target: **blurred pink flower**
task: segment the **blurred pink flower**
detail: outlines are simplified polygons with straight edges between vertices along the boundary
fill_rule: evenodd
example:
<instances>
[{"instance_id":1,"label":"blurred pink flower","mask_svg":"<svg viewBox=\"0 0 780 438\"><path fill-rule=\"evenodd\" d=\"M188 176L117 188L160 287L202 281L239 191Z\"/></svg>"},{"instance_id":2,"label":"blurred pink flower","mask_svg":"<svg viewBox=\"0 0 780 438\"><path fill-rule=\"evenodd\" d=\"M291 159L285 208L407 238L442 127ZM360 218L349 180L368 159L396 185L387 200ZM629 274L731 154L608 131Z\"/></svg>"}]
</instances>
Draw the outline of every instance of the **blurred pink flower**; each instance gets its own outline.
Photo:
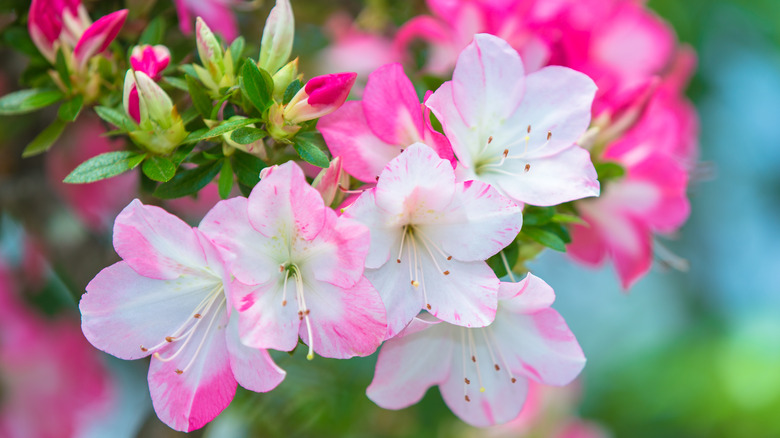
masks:
<instances>
[{"instance_id":1,"label":"blurred pink flower","mask_svg":"<svg viewBox=\"0 0 780 438\"><path fill-rule=\"evenodd\" d=\"M62 181L73 169L86 160L102 153L120 150L123 142L103 136L105 129L98 119L88 114L82 114L76 123L71 126L58 144L45 155L47 179L56 192L60 195L80 220L89 228L95 231L104 231L108 229L117 213L133 198L136 192L137 176L136 171L128 172L113 178L86 184L66 184Z\"/></svg>"},{"instance_id":2,"label":"blurred pink flower","mask_svg":"<svg viewBox=\"0 0 780 438\"><path fill-rule=\"evenodd\" d=\"M133 70L143 72L155 81L159 81L162 76L162 71L169 65L171 57L170 51L166 46L160 45L150 46L152 45L143 45L133 47L130 58L130 63Z\"/></svg>"},{"instance_id":3,"label":"blurred pink flower","mask_svg":"<svg viewBox=\"0 0 780 438\"><path fill-rule=\"evenodd\" d=\"M188 35L193 32L193 17L202 17L208 21L209 27L222 36L226 41L230 42L239 36L238 21L230 7L239 2L239 0L174 0L178 16L180 29L183 33Z\"/></svg>"},{"instance_id":4,"label":"blurred pink flower","mask_svg":"<svg viewBox=\"0 0 780 438\"><path fill-rule=\"evenodd\" d=\"M0 436L7 438L59 438L76 437L111 408L113 388L98 355L84 339L75 320L62 316L55 320L47 320L33 313L20 302L18 292L9 272L0 259L0 386L2 393L0 400Z\"/></svg>"}]
</instances>

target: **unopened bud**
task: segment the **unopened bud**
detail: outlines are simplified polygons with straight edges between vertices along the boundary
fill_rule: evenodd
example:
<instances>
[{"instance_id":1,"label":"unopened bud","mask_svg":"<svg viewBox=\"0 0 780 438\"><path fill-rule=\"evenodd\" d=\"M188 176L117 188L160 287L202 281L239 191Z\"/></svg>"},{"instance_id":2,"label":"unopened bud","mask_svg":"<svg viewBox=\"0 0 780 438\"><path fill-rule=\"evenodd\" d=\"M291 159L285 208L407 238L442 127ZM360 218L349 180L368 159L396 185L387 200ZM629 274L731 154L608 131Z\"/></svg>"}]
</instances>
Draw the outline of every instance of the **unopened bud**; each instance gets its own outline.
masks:
<instances>
[{"instance_id":1,"label":"unopened bud","mask_svg":"<svg viewBox=\"0 0 780 438\"><path fill-rule=\"evenodd\" d=\"M276 101L281 102L288 87L295 79L298 79L298 58L296 58L288 63L273 75L274 89L273 96Z\"/></svg>"},{"instance_id":2,"label":"unopened bud","mask_svg":"<svg viewBox=\"0 0 780 438\"><path fill-rule=\"evenodd\" d=\"M326 205L331 205L336 197L341 181L342 168L341 157L335 157L330 163L329 167L321 171L311 184L321 195Z\"/></svg>"},{"instance_id":3,"label":"unopened bud","mask_svg":"<svg viewBox=\"0 0 780 438\"><path fill-rule=\"evenodd\" d=\"M162 72L170 64L171 55L169 49L162 45L143 45L139 46L135 46L132 50L130 59L130 63L133 70L143 72L156 81L160 81Z\"/></svg>"},{"instance_id":4,"label":"unopened bud","mask_svg":"<svg viewBox=\"0 0 780 438\"><path fill-rule=\"evenodd\" d=\"M128 70L125 79L123 98L124 110L138 123L139 129L128 134L137 143L151 152L159 154L169 154L187 135L183 122L171 100L162 88L143 72L135 72Z\"/></svg>"},{"instance_id":5,"label":"unopened bud","mask_svg":"<svg viewBox=\"0 0 780 438\"><path fill-rule=\"evenodd\" d=\"M74 48L74 55L78 68L83 69L89 59L98 54L106 50L110 44L116 37L124 23L128 13L128 9L123 9L112 13L101 18L84 31Z\"/></svg>"},{"instance_id":6,"label":"unopened bud","mask_svg":"<svg viewBox=\"0 0 780 438\"><path fill-rule=\"evenodd\" d=\"M293 98L286 106L283 115L285 121L292 124L297 124L301 122L318 118L330 113L341 107L347 98L356 78L357 73L339 73L325 75L312 78Z\"/></svg>"},{"instance_id":7,"label":"unopened bud","mask_svg":"<svg viewBox=\"0 0 780 438\"><path fill-rule=\"evenodd\" d=\"M294 35L294 18L291 6L289 0L277 0L266 21L261 42L261 48L258 66L272 74L276 73L287 61L291 54Z\"/></svg>"}]
</instances>

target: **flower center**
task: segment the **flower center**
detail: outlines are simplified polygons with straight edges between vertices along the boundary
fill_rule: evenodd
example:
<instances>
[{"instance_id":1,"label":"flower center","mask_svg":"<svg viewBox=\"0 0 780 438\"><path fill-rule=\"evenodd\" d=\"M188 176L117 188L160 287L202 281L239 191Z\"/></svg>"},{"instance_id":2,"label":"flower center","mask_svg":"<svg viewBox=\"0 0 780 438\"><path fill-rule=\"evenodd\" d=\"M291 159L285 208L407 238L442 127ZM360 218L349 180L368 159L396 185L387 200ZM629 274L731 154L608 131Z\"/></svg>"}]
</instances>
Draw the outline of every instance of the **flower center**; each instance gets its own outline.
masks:
<instances>
[{"instance_id":1,"label":"flower center","mask_svg":"<svg viewBox=\"0 0 780 438\"><path fill-rule=\"evenodd\" d=\"M403 225L402 232L402 237L396 262L400 264L404 255L404 248L406 248L406 256L409 260L409 269L410 283L415 289L421 286L426 307L430 311L432 307L428 302L422 258L426 255L419 250L418 247L424 249L438 272L445 276L450 275L450 269L443 269L437 260L437 256L441 258L442 263L446 266L447 262L452 261L452 256L447 255L427 236L423 232L420 227L416 227L412 224Z\"/></svg>"},{"instance_id":2,"label":"flower center","mask_svg":"<svg viewBox=\"0 0 780 438\"><path fill-rule=\"evenodd\" d=\"M531 125L528 125L526 135L517 140L512 142L505 146L501 154L497 156L488 152L493 139L490 135L485 145L477 156L479 157L475 164L474 170L477 175L482 175L487 173L500 174L519 177L522 173L513 173L500 168L508 161L525 161L532 132ZM522 153L513 153L512 149L521 144L525 144ZM552 137L552 131L547 131L546 142L539 148L542 148L548 144ZM523 173L528 173L531 169L530 163L526 162L523 168Z\"/></svg>"},{"instance_id":3,"label":"flower center","mask_svg":"<svg viewBox=\"0 0 780 438\"><path fill-rule=\"evenodd\" d=\"M210 320L195 352L184 368L175 369L176 374L182 375L190 368L201 351L210 334L215 322L225 309L226 301L223 284L220 279L213 289L207 293L198 305L193 309L191 318L187 318L171 335L167 336L158 344L148 348L140 346L141 350L145 352L151 350L159 350L170 344L169 350L174 352L166 358L157 351L153 354L154 358L163 362L168 362L178 357L191 342L196 332L206 319Z\"/></svg>"},{"instance_id":4,"label":"flower center","mask_svg":"<svg viewBox=\"0 0 780 438\"><path fill-rule=\"evenodd\" d=\"M511 371L490 326L483 328L460 328L461 336L462 358L462 370L464 378L464 398L466 402L470 402L469 389L475 374L479 385L479 392L486 392L479 364L480 360L477 347L483 343L487 348L490 360L496 372L501 372L502 367L507 374L510 382L514 384L517 380ZM480 333L482 339L478 339Z\"/></svg>"}]
</instances>

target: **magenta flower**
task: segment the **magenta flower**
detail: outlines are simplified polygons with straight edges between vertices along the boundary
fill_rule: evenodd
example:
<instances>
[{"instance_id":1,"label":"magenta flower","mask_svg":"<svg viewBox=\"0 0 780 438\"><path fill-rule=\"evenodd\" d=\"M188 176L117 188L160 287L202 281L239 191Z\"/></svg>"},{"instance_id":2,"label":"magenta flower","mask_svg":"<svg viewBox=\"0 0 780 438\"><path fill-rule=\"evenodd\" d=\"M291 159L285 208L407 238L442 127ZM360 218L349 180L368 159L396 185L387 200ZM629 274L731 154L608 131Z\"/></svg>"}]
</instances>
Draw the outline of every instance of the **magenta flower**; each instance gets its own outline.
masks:
<instances>
[{"instance_id":1,"label":"magenta flower","mask_svg":"<svg viewBox=\"0 0 780 438\"><path fill-rule=\"evenodd\" d=\"M333 155L342 157L344 170L361 181L373 183L389 161L399 154L406 147L417 142L426 144L434 149L443 158L454 161L450 145L446 137L432 129L429 119L429 110L420 104L413 86L400 64L388 64L370 74L363 96L363 100L348 102L338 111L321 119L317 125Z\"/></svg>"},{"instance_id":2,"label":"magenta flower","mask_svg":"<svg viewBox=\"0 0 780 438\"><path fill-rule=\"evenodd\" d=\"M159 81L162 77L162 73L169 64L171 57L170 51L166 46L160 45L150 46L152 45L142 45L133 47L131 54L130 61L131 68L136 71L139 71L144 73L155 81Z\"/></svg>"},{"instance_id":3,"label":"magenta flower","mask_svg":"<svg viewBox=\"0 0 780 438\"><path fill-rule=\"evenodd\" d=\"M380 351L374 378L367 390L368 397L385 409L401 409L419 401L430 386L438 385L445 403L462 420L474 426L483 427L507 422L518 416L524 404L530 380L550 385L562 386L571 382L584 367L585 359L578 343L561 316L550 307L555 297L552 288L539 278L529 274L519 283L501 283L498 293L499 303L494 322L486 328L462 328L424 316L417 318L396 338L388 340Z\"/></svg>"},{"instance_id":4,"label":"magenta flower","mask_svg":"<svg viewBox=\"0 0 780 438\"><path fill-rule=\"evenodd\" d=\"M514 202L500 195L488 185L477 181L457 182L451 164L425 145L415 143L390 162L382 172L375 188L364 192L343 214L367 225L371 232L371 244L366 263L366 276L378 290L387 309L389 330L387 337L395 336L424 308L440 319L459 326L480 327L491 323L495 315L499 280L484 261L512 242L520 230L522 222L521 210Z\"/></svg>"},{"instance_id":5,"label":"magenta flower","mask_svg":"<svg viewBox=\"0 0 780 438\"><path fill-rule=\"evenodd\" d=\"M321 117L336 110L344 104L355 81L356 73L339 73L314 77L307 82L290 101L285 107L283 114L284 119L291 124L296 124Z\"/></svg>"},{"instance_id":6,"label":"magenta flower","mask_svg":"<svg viewBox=\"0 0 780 438\"><path fill-rule=\"evenodd\" d=\"M209 25L216 32L222 35L227 41L231 41L239 36L239 32L238 23L230 7L239 2L236 0L174 0L179 22L179 26L182 33L190 35L193 31L193 16L198 17L205 17L209 20Z\"/></svg>"},{"instance_id":7,"label":"magenta flower","mask_svg":"<svg viewBox=\"0 0 780 438\"><path fill-rule=\"evenodd\" d=\"M152 355L148 378L153 405L161 420L176 430L187 431L198 429L217 416L232 400L237 383L250 390L262 392L271 390L283 380L285 373L275 365L265 350L246 347L239 340L237 330L237 312L231 312L230 291L231 281L217 250L203 233L157 207L144 205L135 199L116 219L114 230L114 248L124 260L102 270L87 286L87 293L81 298L82 329L86 338L97 348L122 359L136 359Z\"/></svg>"},{"instance_id":8,"label":"magenta flower","mask_svg":"<svg viewBox=\"0 0 780 438\"><path fill-rule=\"evenodd\" d=\"M255 347L290 351L297 345L299 335L309 347L309 360L316 353L325 357L344 358L369 355L374 352L384 338L386 331L385 311L379 295L363 275L364 263L369 244L368 229L357 222L337 216L333 210L325 206L319 192L307 184L302 171L293 161L267 169L247 200L239 197L218 203L204 219L201 228L220 248L230 262L231 273L243 284L236 287L231 296L232 304L239 310L239 329L243 343Z\"/></svg>"},{"instance_id":9,"label":"magenta flower","mask_svg":"<svg viewBox=\"0 0 780 438\"><path fill-rule=\"evenodd\" d=\"M599 184L589 153L575 143L588 127L590 120L590 109L595 90L593 82L585 75L564 67L548 67L524 77L520 56L504 41L492 35L478 34L460 56L451 81L444 83L425 103L440 121L463 170L463 178L485 181L517 202L548 206L599 194Z\"/></svg>"}]
</instances>

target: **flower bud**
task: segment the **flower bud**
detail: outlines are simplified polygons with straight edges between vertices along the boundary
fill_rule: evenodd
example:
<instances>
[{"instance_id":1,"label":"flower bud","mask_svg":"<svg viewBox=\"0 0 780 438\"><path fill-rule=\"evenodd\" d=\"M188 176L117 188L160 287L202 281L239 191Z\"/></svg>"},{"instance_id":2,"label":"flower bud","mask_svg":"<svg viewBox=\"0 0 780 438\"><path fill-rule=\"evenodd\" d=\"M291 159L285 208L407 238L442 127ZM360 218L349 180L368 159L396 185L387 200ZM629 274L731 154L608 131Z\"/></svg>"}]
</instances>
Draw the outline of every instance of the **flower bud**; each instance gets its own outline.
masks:
<instances>
[{"instance_id":1,"label":"flower bud","mask_svg":"<svg viewBox=\"0 0 780 438\"><path fill-rule=\"evenodd\" d=\"M130 63L133 70L143 72L156 81L160 81L162 71L169 65L171 56L169 49L162 45L143 45L139 46L135 46L132 50L130 59Z\"/></svg>"},{"instance_id":2,"label":"flower bud","mask_svg":"<svg viewBox=\"0 0 780 438\"><path fill-rule=\"evenodd\" d=\"M321 117L338 109L345 101L356 79L357 73L340 73L324 75L312 78L293 98L284 109L283 116L288 123L295 124Z\"/></svg>"},{"instance_id":3,"label":"flower bud","mask_svg":"<svg viewBox=\"0 0 780 438\"><path fill-rule=\"evenodd\" d=\"M123 9L102 17L85 30L74 49L74 56L79 69L83 69L89 59L107 49L110 44L118 34L124 23L128 13L128 9Z\"/></svg>"},{"instance_id":4,"label":"flower bud","mask_svg":"<svg viewBox=\"0 0 780 438\"><path fill-rule=\"evenodd\" d=\"M221 88L233 86L235 82L233 67L233 59L230 51L224 52L222 47L219 42L201 17L198 17L196 24L196 43L202 66L194 65L196 73L201 81L211 92L214 97L218 96Z\"/></svg>"},{"instance_id":5,"label":"flower bud","mask_svg":"<svg viewBox=\"0 0 780 438\"><path fill-rule=\"evenodd\" d=\"M28 30L32 40L43 56L53 64L55 61L57 48L63 43L70 47L74 47L83 33L92 24L86 10L79 0L62 1L58 0L33 0L30 7L28 22Z\"/></svg>"},{"instance_id":6,"label":"flower bud","mask_svg":"<svg viewBox=\"0 0 780 438\"><path fill-rule=\"evenodd\" d=\"M273 97L277 102L281 102L283 100L284 94L288 87L294 80L298 78L298 58L296 58L288 63L273 75L274 88Z\"/></svg>"},{"instance_id":7,"label":"flower bud","mask_svg":"<svg viewBox=\"0 0 780 438\"><path fill-rule=\"evenodd\" d=\"M151 152L159 154L169 154L187 135L183 122L169 96L144 72L128 70L125 79L123 101L125 110L138 124L139 129L129 133L133 140Z\"/></svg>"},{"instance_id":8,"label":"flower bud","mask_svg":"<svg viewBox=\"0 0 780 438\"><path fill-rule=\"evenodd\" d=\"M321 171L311 184L321 195L326 205L331 205L334 201L339 193L339 187L343 184L345 179L348 185L348 175L342 171L341 157L335 157L330 163L329 167Z\"/></svg>"},{"instance_id":9,"label":"flower bud","mask_svg":"<svg viewBox=\"0 0 780 438\"><path fill-rule=\"evenodd\" d=\"M291 6L289 0L277 0L268 17L264 27L261 45L260 57L258 66L273 75L286 63L291 54L294 35L294 18Z\"/></svg>"}]
</instances>

